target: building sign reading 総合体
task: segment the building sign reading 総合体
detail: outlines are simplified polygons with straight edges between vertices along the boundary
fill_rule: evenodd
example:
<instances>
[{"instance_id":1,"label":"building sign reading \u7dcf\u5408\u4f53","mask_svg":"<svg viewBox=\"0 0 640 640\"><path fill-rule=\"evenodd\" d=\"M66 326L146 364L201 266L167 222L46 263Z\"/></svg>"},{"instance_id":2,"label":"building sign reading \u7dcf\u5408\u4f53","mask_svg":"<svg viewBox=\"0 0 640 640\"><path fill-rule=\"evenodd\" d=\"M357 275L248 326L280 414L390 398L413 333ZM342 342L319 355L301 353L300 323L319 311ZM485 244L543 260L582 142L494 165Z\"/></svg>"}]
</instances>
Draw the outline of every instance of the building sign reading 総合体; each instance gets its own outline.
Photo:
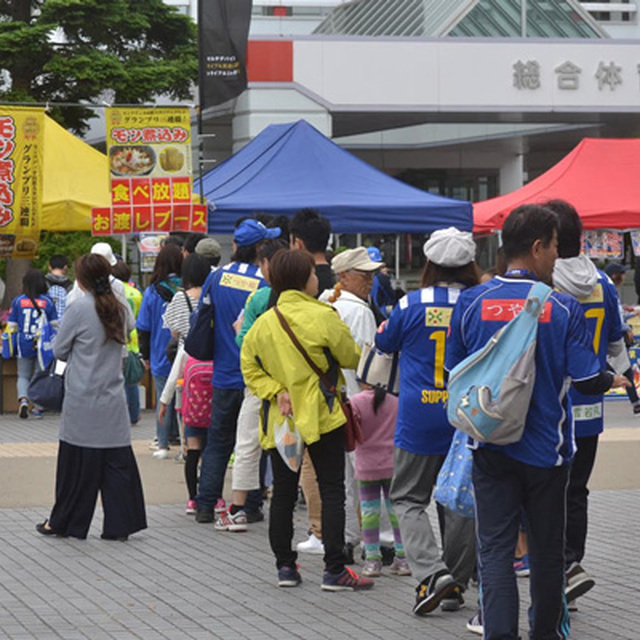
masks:
<instances>
[{"instance_id":1,"label":"building sign reading \u7dcf\u5408\u4f53","mask_svg":"<svg viewBox=\"0 0 640 640\"><path fill-rule=\"evenodd\" d=\"M34 256L38 246L42 200L43 131L44 121L44 109L1 106L0 111L0 257L30 258Z\"/></svg>"},{"instance_id":2,"label":"building sign reading \u7dcf\u5408\u4f53","mask_svg":"<svg viewBox=\"0 0 640 640\"><path fill-rule=\"evenodd\" d=\"M106 208L94 208L92 212L92 235L107 235L145 232L198 231L207 232L206 206L192 203L191 139L189 110L185 108L112 108L106 110L107 128L107 150L109 162L112 207Z\"/></svg>"}]
</instances>

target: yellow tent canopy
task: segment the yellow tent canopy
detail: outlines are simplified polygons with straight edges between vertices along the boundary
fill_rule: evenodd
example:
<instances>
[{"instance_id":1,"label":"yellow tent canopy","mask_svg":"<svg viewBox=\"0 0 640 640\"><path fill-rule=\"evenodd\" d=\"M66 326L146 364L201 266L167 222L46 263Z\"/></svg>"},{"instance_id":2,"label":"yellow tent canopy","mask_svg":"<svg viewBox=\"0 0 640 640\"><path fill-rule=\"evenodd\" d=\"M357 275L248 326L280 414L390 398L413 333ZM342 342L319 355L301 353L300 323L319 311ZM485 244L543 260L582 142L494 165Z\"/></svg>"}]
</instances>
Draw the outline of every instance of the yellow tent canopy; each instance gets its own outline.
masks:
<instances>
[{"instance_id":1,"label":"yellow tent canopy","mask_svg":"<svg viewBox=\"0 0 640 640\"><path fill-rule=\"evenodd\" d=\"M40 225L40 229L54 231L83 231L91 229L91 207L108 207L111 203L109 184L109 169L107 156L99 152L66 130L49 117L45 116L44 132L42 213Z\"/></svg>"}]
</instances>

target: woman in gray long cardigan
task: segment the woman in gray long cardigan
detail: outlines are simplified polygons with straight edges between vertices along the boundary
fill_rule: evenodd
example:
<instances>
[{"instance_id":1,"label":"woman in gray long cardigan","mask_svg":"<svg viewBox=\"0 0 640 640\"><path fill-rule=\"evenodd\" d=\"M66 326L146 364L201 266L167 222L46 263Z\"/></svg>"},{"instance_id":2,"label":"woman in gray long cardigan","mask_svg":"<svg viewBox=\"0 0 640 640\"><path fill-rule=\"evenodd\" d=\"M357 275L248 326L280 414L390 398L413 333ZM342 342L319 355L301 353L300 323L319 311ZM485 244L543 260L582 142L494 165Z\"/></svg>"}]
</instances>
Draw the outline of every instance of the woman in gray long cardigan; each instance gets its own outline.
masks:
<instances>
[{"instance_id":1,"label":"woman in gray long cardigan","mask_svg":"<svg viewBox=\"0 0 640 640\"><path fill-rule=\"evenodd\" d=\"M54 344L54 355L67 363L65 374L65 391L60 428L56 481L56 501L49 519L37 525L36 530L41 534L86 538L100 491L104 513L102 539L126 540L129 535L146 527L145 505L139 472L132 449L122 370L123 346L134 325L131 311L119 302L109 284L110 265L104 257L94 254L81 256L75 266L77 281L86 294L68 307Z\"/></svg>"}]
</instances>

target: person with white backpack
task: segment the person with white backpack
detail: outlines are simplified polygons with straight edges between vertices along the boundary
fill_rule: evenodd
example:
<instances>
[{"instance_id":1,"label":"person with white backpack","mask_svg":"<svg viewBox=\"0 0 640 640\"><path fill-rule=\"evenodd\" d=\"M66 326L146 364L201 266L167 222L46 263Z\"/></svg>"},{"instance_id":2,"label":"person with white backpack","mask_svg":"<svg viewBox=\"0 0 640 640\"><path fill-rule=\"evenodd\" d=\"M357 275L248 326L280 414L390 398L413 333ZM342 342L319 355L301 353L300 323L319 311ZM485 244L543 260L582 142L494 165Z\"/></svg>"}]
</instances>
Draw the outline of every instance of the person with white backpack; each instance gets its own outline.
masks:
<instances>
[{"instance_id":1,"label":"person with white backpack","mask_svg":"<svg viewBox=\"0 0 640 640\"><path fill-rule=\"evenodd\" d=\"M564 593L565 568L564 543L566 506L565 493L574 446L571 420L567 419L569 381L580 393L597 395L614 386L624 386L627 379L602 370L593 348L583 311L575 297L553 291L543 306L539 319L535 349L535 383L520 439L507 445L474 442L473 463L473 483L475 492L482 621L485 640L516 640L519 636L519 600L513 561L521 516L524 511L529 544L531 606L530 613L530 637L540 640L567 638L569 630ZM470 355L482 350L523 308L533 286L540 281L550 284L557 255L557 217L552 211L537 205L524 205L514 210L504 222L502 236L507 272L461 294L452 315L445 364L448 372Z\"/></svg>"}]
</instances>

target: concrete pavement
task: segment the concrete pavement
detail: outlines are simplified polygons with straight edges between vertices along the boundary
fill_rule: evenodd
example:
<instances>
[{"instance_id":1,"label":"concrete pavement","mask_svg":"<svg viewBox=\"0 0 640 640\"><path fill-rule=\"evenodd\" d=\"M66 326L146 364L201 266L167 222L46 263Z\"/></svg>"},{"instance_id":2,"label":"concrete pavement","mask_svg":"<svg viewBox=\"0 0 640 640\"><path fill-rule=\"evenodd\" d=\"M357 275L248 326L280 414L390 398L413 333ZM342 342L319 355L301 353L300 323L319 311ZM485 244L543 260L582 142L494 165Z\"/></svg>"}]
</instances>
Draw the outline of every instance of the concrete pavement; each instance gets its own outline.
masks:
<instances>
[{"instance_id":1,"label":"concrete pavement","mask_svg":"<svg viewBox=\"0 0 640 640\"><path fill-rule=\"evenodd\" d=\"M185 494L180 463L153 460L146 445L154 430L149 413L133 434L148 503L149 528L125 543L100 541L101 512L99 507L87 541L44 537L36 533L33 525L47 517L53 494L57 427L55 418L22 421L8 415L0 419L0 638L128 639L183 638L311 638L398 638L444 640L474 638L464 629L477 595L472 587L465 596L468 606L460 612L417 618L411 614L415 583L412 578L383 575L371 592L336 594L320 591L322 563L318 556L299 557L304 583L296 589L278 589L273 558L268 546L266 522L253 525L247 534L216 533L211 525L200 525L184 513ZM640 419L633 419L628 403L607 403L606 420L610 428L603 439L593 486L591 506L591 526L585 568L596 577L597 586L579 601L580 611L572 617L572 637L587 640L637 640L640 636L640 615L636 606L639 589L634 580L640 573L637 537L640 526ZM522 633L525 638L528 579L520 579ZM305 538L305 511L297 513L296 541Z\"/></svg>"}]
</instances>

